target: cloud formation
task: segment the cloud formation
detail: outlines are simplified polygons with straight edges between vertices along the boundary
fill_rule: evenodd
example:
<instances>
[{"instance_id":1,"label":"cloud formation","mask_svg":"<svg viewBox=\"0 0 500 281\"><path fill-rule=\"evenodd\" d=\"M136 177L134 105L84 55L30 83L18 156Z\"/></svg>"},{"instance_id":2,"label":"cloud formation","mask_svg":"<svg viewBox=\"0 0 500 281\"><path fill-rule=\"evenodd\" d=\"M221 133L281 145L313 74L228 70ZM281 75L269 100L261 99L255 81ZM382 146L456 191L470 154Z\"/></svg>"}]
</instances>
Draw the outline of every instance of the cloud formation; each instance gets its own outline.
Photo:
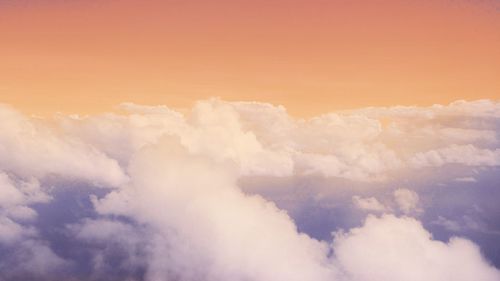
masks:
<instances>
[{"instance_id":1,"label":"cloud formation","mask_svg":"<svg viewBox=\"0 0 500 281\"><path fill-rule=\"evenodd\" d=\"M126 176L115 160L108 157L102 152L98 150L91 144L86 143L65 133L60 133L50 122L26 117L7 106L1 106L0 111L0 132L0 156L0 169L5 172L11 173L23 178L35 177L41 179L53 175L60 175L77 180L90 181L98 184L118 186L126 180Z\"/></svg>"},{"instance_id":2,"label":"cloud formation","mask_svg":"<svg viewBox=\"0 0 500 281\"><path fill-rule=\"evenodd\" d=\"M163 106L144 106L126 103L120 107L127 114L109 113L94 116L58 115L50 120L24 116L8 106L0 106L0 186L0 250L0 280L49 280L57 275L76 280L171 280L194 281L254 280L258 281L301 280L325 281L406 280L500 280L499 270L490 264L473 241L464 238L436 239L426 228L426 223L455 233L463 230L449 214L434 213L439 209L426 210L432 203L426 190L431 188L417 181L407 182L413 174L429 173L427 178L438 186L444 181L460 184L481 184L482 174L494 171L500 165L498 135L500 124L499 104L492 101L456 102L447 106L376 108L326 114L308 119L296 119L287 114L285 108L257 102L228 102L212 99L198 102L188 113L181 113ZM293 179L307 184L284 186L285 199L265 195L279 192L270 185L262 184L262 194L242 189L242 178L257 184L265 180ZM319 221L336 220L340 224L327 230L331 236L319 238L300 222L311 209L320 214ZM477 218L494 212L477 208L458 215L470 225L469 230L494 235L496 230L482 224ZM317 187L312 194L304 195L304 186L314 183L313 179L322 179L328 187ZM328 209L323 209L317 200L327 200ZM336 212L332 218L320 212ZM448 188L436 188L434 194ZM342 189L340 183L353 188Z\"/></svg>"},{"instance_id":3,"label":"cloud formation","mask_svg":"<svg viewBox=\"0 0 500 281\"><path fill-rule=\"evenodd\" d=\"M402 188L398 188L400 189L395 190L393 194L394 194L394 198L400 210L406 214L408 214L412 212L413 211L420 211L418 208L419 201L419 197L417 193L411 190Z\"/></svg>"},{"instance_id":4,"label":"cloud formation","mask_svg":"<svg viewBox=\"0 0 500 281\"><path fill-rule=\"evenodd\" d=\"M379 211L379 212L388 210L386 209L388 208L381 203L374 197L370 197L364 198L356 195L352 197L353 204L358 208L363 210L372 211Z\"/></svg>"},{"instance_id":5,"label":"cloud formation","mask_svg":"<svg viewBox=\"0 0 500 281\"><path fill-rule=\"evenodd\" d=\"M379 217L369 216L362 227L352 229L347 233L337 234L334 244L334 249L340 264L347 271L348 279L353 280L393 281L400 280L416 281L425 280L481 280L488 281L499 280L500 272L485 263L477 246L467 240L459 238L453 238L447 243L433 240L431 236L416 219L406 217L400 218L390 215Z\"/></svg>"}]
</instances>

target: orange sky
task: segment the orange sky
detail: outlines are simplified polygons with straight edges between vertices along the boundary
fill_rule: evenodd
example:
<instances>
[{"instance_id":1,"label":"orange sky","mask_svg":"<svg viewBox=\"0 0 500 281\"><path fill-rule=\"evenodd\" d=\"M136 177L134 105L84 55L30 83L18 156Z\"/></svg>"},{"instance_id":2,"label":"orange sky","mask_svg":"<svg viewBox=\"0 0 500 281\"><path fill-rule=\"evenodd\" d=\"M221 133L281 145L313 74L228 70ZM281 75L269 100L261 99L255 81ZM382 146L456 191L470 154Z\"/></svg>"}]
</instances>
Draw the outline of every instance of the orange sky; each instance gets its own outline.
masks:
<instances>
[{"instance_id":1,"label":"orange sky","mask_svg":"<svg viewBox=\"0 0 500 281\"><path fill-rule=\"evenodd\" d=\"M69 113L91 113L109 110L116 104L126 101L149 104L165 104L176 107L190 106L194 100L215 96L230 100L258 100L285 105L292 114L306 116L333 110L367 106L445 103L459 99L500 98L500 4L496 1L451 0L363 1L317 0L164 0L86 0L0 0L0 102L9 103L29 113L45 114L57 111Z\"/></svg>"}]
</instances>

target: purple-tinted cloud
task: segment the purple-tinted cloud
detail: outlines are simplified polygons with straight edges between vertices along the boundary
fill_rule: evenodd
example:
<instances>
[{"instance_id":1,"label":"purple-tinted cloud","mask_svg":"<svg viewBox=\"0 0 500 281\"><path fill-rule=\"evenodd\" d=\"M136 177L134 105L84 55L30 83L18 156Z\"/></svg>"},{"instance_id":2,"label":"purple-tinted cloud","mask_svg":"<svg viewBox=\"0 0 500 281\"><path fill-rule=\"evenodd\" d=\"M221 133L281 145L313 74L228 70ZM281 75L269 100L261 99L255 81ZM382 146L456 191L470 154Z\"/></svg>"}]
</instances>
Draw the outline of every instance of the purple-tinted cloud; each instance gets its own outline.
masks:
<instances>
[{"instance_id":1,"label":"purple-tinted cloud","mask_svg":"<svg viewBox=\"0 0 500 281\"><path fill-rule=\"evenodd\" d=\"M109 114L84 117L59 115L49 120L27 117L6 106L0 108L0 280L51 280L55 278L73 280L176 280L194 281L255 280L261 281L326 280L356 281L373 280L500 280L499 242L500 236L498 197L500 105L494 101L457 102L446 106L374 108L326 114L305 120L290 117L284 108L261 103L229 102L214 99L198 102L189 113L182 114L164 106L152 107L124 103L127 115Z\"/></svg>"}]
</instances>

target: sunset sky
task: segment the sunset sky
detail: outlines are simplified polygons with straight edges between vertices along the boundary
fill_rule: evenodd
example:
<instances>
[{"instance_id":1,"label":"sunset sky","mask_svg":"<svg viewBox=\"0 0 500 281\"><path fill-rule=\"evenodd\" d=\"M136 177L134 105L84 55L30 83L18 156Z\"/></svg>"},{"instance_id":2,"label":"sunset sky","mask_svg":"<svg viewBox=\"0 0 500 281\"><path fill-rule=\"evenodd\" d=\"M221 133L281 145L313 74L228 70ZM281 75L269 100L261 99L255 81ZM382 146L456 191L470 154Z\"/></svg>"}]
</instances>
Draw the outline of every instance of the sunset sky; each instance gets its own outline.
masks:
<instances>
[{"instance_id":1,"label":"sunset sky","mask_svg":"<svg viewBox=\"0 0 500 281\"><path fill-rule=\"evenodd\" d=\"M2 0L0 4L0 100L15 106L23 112L45 115L60 111L66 113L91 113L107 111L124 101L146 104L167 104L173 107L190 107L195 100L216 96L229 100L257 100L284 105L294 116L307 116L330 111L368 106L409 105L427 105L450 102L461 99L500 98L500 14L498 1L473 1L457 0L418 1L262 0L204 1L200 0L170 1L107 0L99 1L26 0L22 1Z\"/></svg>"},{"instance_id":2,"label":"sunset sky","mask_svg":"<svg viewBox=\"0 0 500 281\"><path fill-rule=\"evenodd\" d=\"M500 1L494 0L123 0L0 0L0 281L386 281L500 281Z\"/></svg>"}]
</instances>

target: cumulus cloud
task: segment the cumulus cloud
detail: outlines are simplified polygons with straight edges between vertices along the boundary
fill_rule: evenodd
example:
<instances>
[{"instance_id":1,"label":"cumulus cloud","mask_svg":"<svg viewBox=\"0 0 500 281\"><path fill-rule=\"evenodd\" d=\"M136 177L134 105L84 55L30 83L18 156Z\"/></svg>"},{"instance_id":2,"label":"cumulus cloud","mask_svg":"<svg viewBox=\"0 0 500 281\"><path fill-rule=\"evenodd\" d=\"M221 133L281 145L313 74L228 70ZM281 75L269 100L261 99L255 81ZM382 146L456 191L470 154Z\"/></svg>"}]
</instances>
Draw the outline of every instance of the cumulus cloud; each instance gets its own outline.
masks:
<instances>
[{"instance_id":1,"label":"cumulus cloud","mask_svg":"<svg viewBox=\"0 0 500 281\"><path fill-rule=\"evenodd\" d=\"M235 185L235 175L216 165L208 158L192 155L174 141L166 139L154 147L146 148L133 159L129 173L132 179L132 185L98 202L97 209L106 214L125 214L147 223L157 231L153 244L147 275L148 280L156 280L176 275L180 280L259 280L331 280L335 273L334 269L328 266L327 245L298 232L292 220L273 204L258 196L246 196ZM123 204L121 200L126 200L128 204Z\"/></svg>"},{"instance_id":2,"label":"cumulus cloud","mask_svg":"<svg viewBox=\"0 0 500 281\"><path fill-rule=\"evenodd\" d=\"M37 276L42 280L49 274L51 274L69 265L65 260L55 254L45 241L41 240L35 227L28 224L36 219L38 214L30 205L35 204L48 203L51 198L40 186L39 181L33 178L27 181L11 178L7 173L0 173L0 249L4 252L0 254L0 278L5 280L28 279L32 276Z\"/></svg>"},{"instance_id":3,"label":"cumulus cloud","mask_svg":"<svg viewBox=\"0 0 500 281\"><path fill-rule=\"evenodd\" d=\"M375 198L373 197L369 197L365 198L358 196L353 196L352 199L354 205L358 208L363 210L372 211L385 211L389 209L387 208Z\"/></svg>"},{"instance_id":4,"label":"cumulus cloud","mask_svg":"<svg viewBox=\"0 0 500 281\"><path fill-rule=\"evenodd\" d=\"M92 146L80 141L65 134L58 134L57 130L48 124L34 118L28 118L24 116L7 106L0 105L0 132L0 169L5 172L13 173L18 176L28 178L33 177L42 178L52 175L60 175L75 179L90 180L98 184L117 186L127 179L116 162Z\"/></svg>"},{"instance_id":5,"label":"cumulus cloud","mask_svg":"<svg viewBox=\"0 0 500 281\"><path fill-rule=\"evenodd\" d=\"M482 280L498 280L499 272L484 261L477 247L468 240L455 238L447 244L432 240L429 234L416 219L391 217L368 217L364 226L336 236L331 249L324 243L298 232L292 220L274 205L258 196L248 196L240 192L235 183L236 175L211 163L210 159L190 154L172 140L167 139L155 146L145 149L134 158L129 172L133 181L130 186L97 202L97 208L104 214L118 214L131 216L148 224L157 231L149 258L147 276L148 280L155 280L171 276L184 280L281 280L421 280L467 280L478 277ZM403 212L410 212L418 206L418 195L408 189L397 189L393 195ZM353 197L361 206L381 208L381 204L373 198ZM457 271L455 267L465 260L469 265ZM96 228L94 232L108 233L106 226L102 231ZM394 270L395 262L405 265ZM430 271L425 270L429 264L434 264Z\"/></svg>"},{"instance_id":6,"label":"cumulus cloud","mask_svg":"<svg viewBox=\"0 0 500 281\"><path fill-rule=\"evenodd\" d=\"M449 241L436 240L414 216L423 212L420 194L411 188L392 190L391 186L413 186L411 180L431 172L428 180L466 181L477 184L469 178L471 166L478 167L474 179L500 165L498 141L499 104L493 101L457 102L445 106L374 108L326 114L307 119L298 119L289 115L284 107L255 102L226 102L215 98L198 102L189 110L182 113L164 106L145 106L128 103L121 104L121 112L90 116L58 115L51 120L24 116L8 106L0 106L0 229L0 280L49 280L56 275L78 280L147 280L216 281L235 280L277 281L313 281L499 280L499 271L485 260L476 244L464 238L453 238ZM279 198L243 191L240 181L244 178L253 183L283 181L286 197ZM311 211L320 215L319 222L334 221L340 223L327 230L335 237L318 237L307 216ZM460 231L455 218L439 214L429 222L452 232ZM469 230L489 229L488 235L496 233L495 229L482 227L473 217L460 215ZM368 212L395 213L378 217L371 215L363 222L364 212L354 211L353 207ZM271 185L261 184L265 194L279 193ZM332 207L325 211L312 198L321 198L322 203ZM73 200L64 197L68 189L79 197ZM295 209L286 211L283 202L294 203ZM312 189L318 178L324 182L323 186ZM458 194L453 200L465 206ZM486 205L491 214L497 209ZM96 191L95 187L110 187Z\"/></svg>"},{"instance_id":7,"label":"cumulus cloud","mask_svg":"<svg viewBox=\"0 0 500 281\"><path fill-rule=\"evenodd\" d=\"M500 165L500 149L496 149L492 150L488 149L481 149L469 144L467 145L450 145L452 146L417 153L414 157L409 160L411 164L417 167L422 167L431 166L429 167L441 166L447 164L459 164L471 166L496 166Z\"/></svg>"},{"instance_id":8,"label":"cumulus cloud","mask_svg":"<svg viewBox=\"0 0 500 281\"><path fill-rule=\"evenodd\" d=\"M318 175L368 181L386 179L390 174L405 168L421 168L455 164L478 166L499 166L498 151L491 148L497 145L495 115L492 108L496 108L498 104L488 101L466 103L460 102L445 106L434 106L427 108L412 107L378 108L348 112L330 113L307 119L297 119L288 115L285 108L257 102L227 102L215 99L198 102L191 110L183 115L164 106L141 106L128 103L121 106L129 115L108 114L86 117L71 117L59 116L58 123L66 134L93 146L126 166L131 155L145 145L155 143L164 135L176 135L190 152L203 154L219 161L234 162L242 175L258 175L289 176L294 174Z\"/></svg>"},{"instance_id":9,"label":"cumulus cloud","mask_svg":"<svg viewBox=\"0 0 500 281\"><path fill-rule=\"evenodd\" d=\"M386 215L381 217L369 216L362 227L352 229L347 233L338 233L334 242L335 253L341 266L346 270L349 280L395 281L400 280L416 281L425 280L437 281L448 280L477 280L492 281L500 279L500 272L484 261L477 246L467 240L460 238L453 238L446 243L432 239L432 237L417 220L410 218L398 218L392 215Z\"/></svg>"},{"instance_id":10,"label":"cumulus cloud","mask_svg":"<svg viewBox=\"0 0 500 281\"><path fill-rule=\"evenodd\" d=\"M393 194L395 200L398 205L399 209L406 214L408 214L412 212L413 211L421 211L418 207L419 202L419 198L418 194L414 191L408 189L400 188L396 190L395 190Z\"/></svg>"},{"instance_id":11,"label":"cumulus cloud","mask_svg":"<svg viewBox=\"0 0 500 281\"><path fill-rule=\"evenodd\" d=\"M435 119L441 117L465 117L463 116L479 118L500 118L500 104L496 101L484 99L482 100L471 101L459 100L446 105L436 104L428 107L408 106L376 107L372 107L348 111L346 112L350 114L360 114L372 117L394 117L409 118L413 119L417 118L430 119Z\"/></svg>"},{"instance_id":12,"label":"cumulus cloud","mask_svg":"<svg viewBox=\"0 0 500 281\"><path fill-rule=\"evenodd\" d=\"M21 240L25 237L34 235L34 231L32 228L23 226L22 222L31 221L36 218L37 214L29 205L36 203L45 203L51 200L49 196L41 190L39 183L34 179L28 182L22 181L17 182L12 179L5 173L0 173L0 244L11 244L16 241Z\"/></svg>"}]
</instances>

